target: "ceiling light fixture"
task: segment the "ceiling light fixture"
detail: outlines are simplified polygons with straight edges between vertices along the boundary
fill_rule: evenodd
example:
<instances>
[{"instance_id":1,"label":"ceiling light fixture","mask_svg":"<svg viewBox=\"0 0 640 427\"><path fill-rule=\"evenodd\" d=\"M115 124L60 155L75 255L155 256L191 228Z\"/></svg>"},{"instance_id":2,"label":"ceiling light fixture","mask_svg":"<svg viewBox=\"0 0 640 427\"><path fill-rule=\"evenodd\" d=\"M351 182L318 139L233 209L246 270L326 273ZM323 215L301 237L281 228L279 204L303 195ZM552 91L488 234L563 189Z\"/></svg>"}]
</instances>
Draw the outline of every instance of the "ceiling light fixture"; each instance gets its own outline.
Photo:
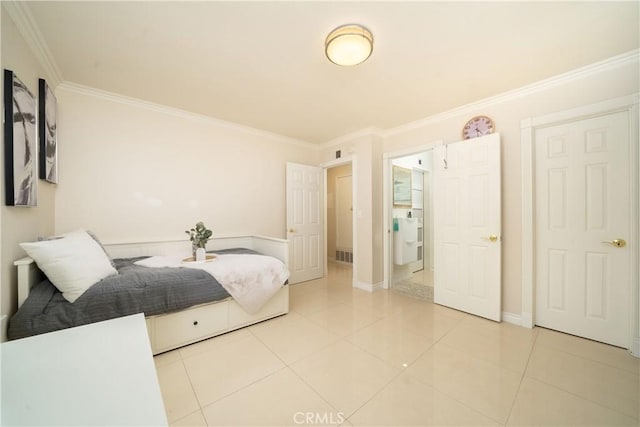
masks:
<instances>
[{"instance_id":1,"label":"ceiling light fixture","mask_svg":"<svg viewBox=\"0 0 640 427\"><path fill-rule=\"evenodd\" d=\"M325 41L325 54L330 61L338 65L347 66L351 66L359 64L368 59L372 52L373 48L373 37L370 31L361 25L355 24L348 24L336 28L330 32Z\"/></svg>"}]
</instances>

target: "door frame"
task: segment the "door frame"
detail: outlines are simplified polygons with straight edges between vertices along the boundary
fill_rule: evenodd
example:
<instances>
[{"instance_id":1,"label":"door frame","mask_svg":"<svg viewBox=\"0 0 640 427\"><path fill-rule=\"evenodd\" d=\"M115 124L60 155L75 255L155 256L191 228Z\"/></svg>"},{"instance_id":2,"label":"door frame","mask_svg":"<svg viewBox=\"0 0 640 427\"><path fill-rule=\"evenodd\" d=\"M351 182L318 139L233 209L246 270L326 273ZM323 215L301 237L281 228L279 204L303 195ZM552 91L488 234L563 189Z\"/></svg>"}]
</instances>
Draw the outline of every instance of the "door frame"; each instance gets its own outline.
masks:
<instances>
[{"instance_id":1,"label":"door frame","mask_svg":"<svg viewBox=\"0 0 640 427\"><path fill-rule=\"evenodd\" d=\"M413 155L432 150L436 147L444 144L443 140L438 140L430 143L385 153L383 153L383 221L384 228L383 231L383 256L384 264L382 289L389 289L391 284L390 276L391 272L391 257L390 244L392 243L391 234L393 227L393 205L391 201L393 200L391 181L392 175L392 162L394 159Z\"/></svg>"},{"instance_id":2,"label":"door frame","mask_svg":"<svg viewBox=\"0 0 640 427\"><path fill-rule=\"evenodd\" d=\"M323 214L324 224L324 240L326 245L328 236L327 217L327 187L328 169L348 164L351 164L352 174L352 225L353 258L352 271L352 286L356 288L357 280L357 254L358 250L357 233L356 221L357 203L357 160L355 155L352 154L344 157L323 163L319 167L323 168L324 182L324 210ZM325 278L328 274L328 257L325 253L324 260L324 272Z\"/></svg>"},{"instance_id":3,"label":"door frame","mask_svg":"<svg viewBox=\"0 0 640 427\"><path fill-rule=\"evenodd\" d=\"M640 163L638 144L640 139L638 119L640 94L635 94L556 113L521 120L522 214L522 304L521 325L530 328L535 327L535 302L536 298L535 279L535 255L536 251L535 232L536 221L535 208L535 167L534 150L536 129L590 118L617 112L628 112L630 119L629 127L630 147L629 169L630 173L630 218L638 218L639 213L640 189L639 175ZM631 262L629 287L630 303L629 311L630 333L628 348L634 356L640 357L640 297L639 268L637 263ZM630 225L629 247L631 260L637 260L640 253L639 230L638 222L631 220Z\"/></svg>"}]
</instances>

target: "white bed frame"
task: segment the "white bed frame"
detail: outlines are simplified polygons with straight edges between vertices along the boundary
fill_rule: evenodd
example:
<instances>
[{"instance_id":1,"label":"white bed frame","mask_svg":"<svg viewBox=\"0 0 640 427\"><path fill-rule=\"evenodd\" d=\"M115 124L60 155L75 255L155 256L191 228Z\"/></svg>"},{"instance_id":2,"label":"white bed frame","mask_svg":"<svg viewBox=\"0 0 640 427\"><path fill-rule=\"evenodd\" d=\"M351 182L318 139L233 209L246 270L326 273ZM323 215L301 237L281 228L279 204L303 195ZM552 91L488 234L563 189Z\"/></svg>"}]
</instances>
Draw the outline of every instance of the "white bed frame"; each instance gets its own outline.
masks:
<instances>
[{"instance_id":1,"label":"white bed frame","mask_svg":"<svg viewBox=\"0 0 640 427\"><path fill-rule=\"evenodd\" d=\"M283 286L256 314L250 314L243 310L232 298L196 306L176 312L146 317L147 328L152 350L154 355L288 313L289 309L289 286ZM246 248L255 250L265 255L273 256L288 265L289 253L288 240L259 236L230 236L228 237L217 237L207 244L207 250L218 250L232 248ZM190 255L190 242L181 241L169 241L105 244L104 247L112 258L160 255ZM24 303L32 286L42 280L42 274L32 259L28 257L13 262L18 270L18 308Z\"/></svg>"}]
</instances>

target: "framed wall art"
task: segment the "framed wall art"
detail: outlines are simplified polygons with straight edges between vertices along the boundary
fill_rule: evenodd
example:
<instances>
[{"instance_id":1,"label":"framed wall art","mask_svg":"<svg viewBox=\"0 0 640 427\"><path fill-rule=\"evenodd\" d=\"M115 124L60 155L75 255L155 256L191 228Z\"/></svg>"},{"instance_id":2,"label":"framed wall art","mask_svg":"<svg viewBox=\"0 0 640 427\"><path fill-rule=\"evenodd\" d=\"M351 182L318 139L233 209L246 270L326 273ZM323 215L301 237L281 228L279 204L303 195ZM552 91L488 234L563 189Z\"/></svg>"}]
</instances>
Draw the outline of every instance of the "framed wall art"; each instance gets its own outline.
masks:
<instances>
[{"instance_id":1,"label":"framed wall art","mask_svg":"<svg viewBox=\"0 0 640 427\"><path fill-rule=\"evenodd\" d=\"M36 102L33 95L22 81L17 77L13 71L4 69L4 108L5 114L4 118L5 180L6 204L10 206L23 206L30 207L37 206L36 145Z\"/></svg>"},{"instance_id":2,"label":"framed wall art","mask_svg":"<svg viewBox=\"0 0 640 427\"><path fill-rule=\"evenodd\" d=\"M412 207L412 196L411 185L412 171L409 169L394 165L393 168L393 205L397 206Z\"/></svg>"},{"instance_id":3,"label":"framed wall art","mask_svg":"<svg viewBox=\"0 0 640 427\"><path fill-rule=\"evenodd\" d=\"M39 149L39 178L52 183L58 183L57 129L57 104L55 96L53 92L44 79L39 79L38 127Z\"/></svg>"}]
</instances>

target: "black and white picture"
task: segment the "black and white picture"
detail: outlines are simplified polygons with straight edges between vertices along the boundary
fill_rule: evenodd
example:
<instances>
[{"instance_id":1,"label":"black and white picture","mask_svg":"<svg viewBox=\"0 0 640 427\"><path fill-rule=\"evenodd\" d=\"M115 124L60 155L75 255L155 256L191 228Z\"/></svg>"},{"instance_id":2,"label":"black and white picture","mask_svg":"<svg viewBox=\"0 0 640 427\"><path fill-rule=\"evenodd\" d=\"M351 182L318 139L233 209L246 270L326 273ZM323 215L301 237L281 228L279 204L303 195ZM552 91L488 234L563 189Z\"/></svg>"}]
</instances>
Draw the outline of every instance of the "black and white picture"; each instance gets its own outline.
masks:
<instances>
[{"instance_id":1,"label":"black and white picture","mask_svg":"<svg viewBox=\"0 0 640 427\"><path fill-rule=\"evenodd\" d=\"M36 102L33 95L19 78L12 71L4 69L5 144L5 170L6 204L12 206L37 206L36 145Z\"/></svg>"},{"instance_id":2,"label":"black and white picture","mask_svg":"<svg viewBox=\"0 0 640 427\"><path fill-rule=\"evenodd\" d=\"M57 107L56 98L44 79L39 79L39 120L38 124L39 146L39 177L49 182L54 183L58 183L57 141L56 128L56 119Z\"/></svg>"}]
</instances>

